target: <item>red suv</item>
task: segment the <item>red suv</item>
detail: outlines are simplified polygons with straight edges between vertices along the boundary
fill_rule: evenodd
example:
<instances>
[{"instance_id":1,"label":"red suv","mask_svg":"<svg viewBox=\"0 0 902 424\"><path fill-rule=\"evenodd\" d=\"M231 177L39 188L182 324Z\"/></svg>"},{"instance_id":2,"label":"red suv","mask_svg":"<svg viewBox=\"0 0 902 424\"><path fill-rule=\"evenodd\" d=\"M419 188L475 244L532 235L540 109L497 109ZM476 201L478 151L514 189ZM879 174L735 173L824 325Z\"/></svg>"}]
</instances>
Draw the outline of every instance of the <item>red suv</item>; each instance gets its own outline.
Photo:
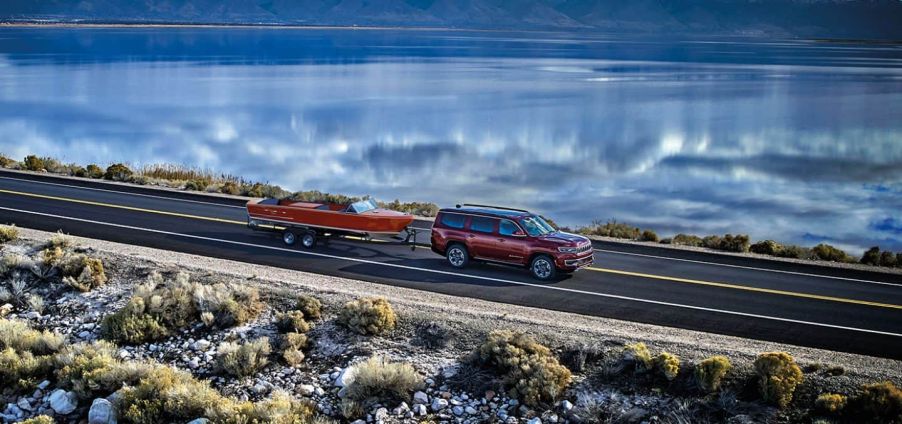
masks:
<instances>
[{"instance_id":1,"label":"red suv","mask_svg":"<svg viewBox=\"0 0 902 424\"><path fill-rule=\"evenodd\" d=\"M584 237L558 231L538 215L522 210L469 204L450 209L441 209L436 217L431 234L431 250L446 257L449 263L456 268L466 267L471 260L506 264L527 267L535 278L545 281L554 278L558 272L570 273L593 263L593 249L590 240Z\"/></svg>"}]
</instances>

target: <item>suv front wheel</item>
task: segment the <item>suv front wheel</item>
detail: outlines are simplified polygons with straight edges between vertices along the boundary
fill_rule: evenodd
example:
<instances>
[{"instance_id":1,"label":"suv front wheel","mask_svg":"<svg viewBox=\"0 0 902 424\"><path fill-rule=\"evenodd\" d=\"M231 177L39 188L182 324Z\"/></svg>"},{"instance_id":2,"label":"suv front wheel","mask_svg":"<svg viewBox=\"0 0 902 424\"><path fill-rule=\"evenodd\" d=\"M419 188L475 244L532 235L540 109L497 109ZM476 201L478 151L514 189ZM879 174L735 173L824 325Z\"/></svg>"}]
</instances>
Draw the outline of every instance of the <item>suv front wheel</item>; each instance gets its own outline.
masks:
<instances>
[{"instance_id":1,"label":"suv front wheel","mask_svg":"<svg viewBox=\"0 0 902 424\"><path fill-rule=\"evenodd\" d=\"M544 281L554 278L556 274L556 268L553 260L551 257L544 255L538 255L530 262L530 271L534 278Z\"/></svg>"},{"instance_id":2,"label":"suv front wheel","mask_svg":"<svg viewBox=\"0 0 902 424\"><path fill-rule=\"evenodd\" d=\"M454 244L447 248L446 257L448 261L453 267L458 268L464 268L467 266L469 259L467 249L463 246L459 244Z\"/></svg>"}]
</instances>

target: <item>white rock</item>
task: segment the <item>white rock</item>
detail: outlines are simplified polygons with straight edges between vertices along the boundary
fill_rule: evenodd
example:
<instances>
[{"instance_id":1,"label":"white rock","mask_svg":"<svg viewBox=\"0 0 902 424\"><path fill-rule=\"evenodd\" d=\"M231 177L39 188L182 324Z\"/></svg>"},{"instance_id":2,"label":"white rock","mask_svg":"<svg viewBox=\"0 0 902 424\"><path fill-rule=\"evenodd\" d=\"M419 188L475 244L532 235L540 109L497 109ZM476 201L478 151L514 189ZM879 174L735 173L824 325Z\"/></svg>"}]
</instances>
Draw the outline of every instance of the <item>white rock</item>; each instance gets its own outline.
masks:
<instances>
[{"instance_id":1,"label":"white rock","mask_svg":"<svg viewBox=\"0 0 902 424\"><path fill-rule=\"evenodd\" d=\"M350 424L366 424L366 421L361 419L359 419L354 421Z\"/></svg>"},{"instance_id":2,"label":"white rock","mask_svg":"<svg viewBox=\"0 0 902 424\"><path fill-rule=\"evenodd\" d=\"M429 402L429 398L427 394L421 391L418 391L414 393L413 398L413 402L416 404L428 404Z\"/></svg>"},{"instance_id":3,"label":"white rock","mask_svg":"<svg viewBox=\"0 0 902 424\"><path fill-rule=\"evenodd\" d=\"M44 380L37 385L37 388L41 390L46 390L48 386L49 388L50 382L51 381L46 380Z\"/></svg>"},{"instance_id":4,"label":"white rock","mask_svg":"<svg viewBox=\"0 0 902 424\"><path fill-rule=\"evenodd\" d=\"M93 401L88 414L88 418L89 424L116 424L117 421L115 411L111 403L107 399L99 398Z\"/></svg>"},{"instance_id":5,"label":"white rock","mask_svg":"<svg viewBox=\"0 0 902 424\"><path fill-rule=\"evenodd\" d=\"M297 387L297 391L300 395L304 396L308 396L312 395L315 391L315 387L313 385L307 384L302 384Z\"/></svg>"},{"instance_id":6,"label":"white rock","mask_svg":"<svg viewBox=\"0 0 902 424\"><path fill-rule=\"evenodd\" d=\"M568 400L563 400L560 404L562 410L566 411L570 411L573 407L573 404Z\"/></svg>"},{"instance_id":7,"label":"white rock","mask_svg":"<svg viewBox=\"0 0 902 424\"><path fill-rule=\"evenodd\" d=\"M208 419L204 418L198 418L189 422L188 424L209 424L210 422Z\"/></svg>"},{"instance_id":8,"label":"white rock","mask_svg":"<svg viewBox=\"0 0 902 424\"><path fill-rule=\"evenodd\" d=\"M422 404L415 404L412 409L412 412L416 415L421 416L425 416L428 412L426 406Z\"/></svg>"},{"instance_id":9,"label":"white rock","mask_svg":"<svg viewBox=\"0 0 902 424\"><path fill-rule=\"evenodd\" d=\"M511 406L517 406L519 405L519 401L516 399L512 399L507 403Z\"/></svg>"},{"instance_id":10,"label":"white rock","mask_svg":"<svg viewBox=\"0 0 902 424\"><path fill-rule=\"evenodd\" d=\"M16 404L20 409L27 411L31 411L33 408L31 404L27 398L23 397L21 398L20 398Z\"/></svg>"},{"instance_id":11,"label":"white rock","mask_svg":"<svg viewBox=\"0 0 902 424\"><path fill-rule=\"evenodd\" d=\"M0 317L3 317L9 314L13 310L13 306L11 304L7 303L0 306Z\"/></svg>"},{"instance_id":12,"label":"white rock","mask_svg":"<svg viewBox=\"0 0 902 424\"><path fill-rule=\"evenodd\" d=\"M448 405L448 401L444 399L436 397L437 398L434 398L431 404L431 409L435 412L437 412L447 407Z\"/></svg>"},{"instance_id":13,"label":"white rock","mask_svg":"<svg viewBox=\"0 0 902 424\"><path fill-rule=\"evenodd\" d=\"M527 421L527 424L542 424L542 420L540 418L536 417Z\"/></svg>"},{"instance_id":14,"label":"white rock","mask_svg":"<svg viewBox=\"0 0 902 424\"><path fill-rule=\"evenodd\" d=\"M395 415L401 415L405 414L409 411L409 407L407 403L402 401L400 405L392 410L394 416Z\"/></svg>"},{"instance_id":15,"label":"white rock","mask_svg":"<svg viewBox=\"0 0 902 424\"><path fill-rule=\"evenodd\" d=\"M66 415L74 411L77 406L77 398L75 394L61 389L58 389L51 394L49 398L50 406L58 415Z\"/></svg>"},{"instance_id":16,"label":"white rock","mask_svg":"<svg viewBox=\"0 0 902 424\"><path fill-rule=\"evenodd\" d=\"M377 409L375 414L374 415L376 420L378 421L382 421L388 418L388 412L387 408L382 407Z\"/></svg>"},{"instance_id":17,"label":"white rock","mask_svg":"<svg viewBox=\"0 0 902 424\"><path fill-rule=\"evenodd\" d=\"M478 410L471 406L467 406L465 409L465 413L466 413L469 415L476 415L478 412Z\"/></svg>"},{"instance_id":18,"label":"white rock","mask_svg":"<svg viewBox=\"0 0 902 424\"><path fill-rule=\"evenodd\" d=\"M459 416L463 415L464 411L464 408L460 406L455 406L452 408L452 412L455 416Z\"/></svg>"},{"instance_id":19,"label":"white rock","mask_svg":"<svg viewBox=\"0 0 902 424\"><path fill-rule=\"evenodd\" d=\"M196 341L193 345L193 349L197 351L206 351L210 346L211 344L212 343L204 339L201 339Z\"/></svg>"},{"instance_id":20,"label":"white rock","mask_svg":"<svg viewBox=\"0 0 902 424\"><path fill-rule=\"evenodd\" d=\"M336 387L345 387L353 381L355 372L355 368L349 366L340 372L334 383Z\"/></svg>"}]
</instances>

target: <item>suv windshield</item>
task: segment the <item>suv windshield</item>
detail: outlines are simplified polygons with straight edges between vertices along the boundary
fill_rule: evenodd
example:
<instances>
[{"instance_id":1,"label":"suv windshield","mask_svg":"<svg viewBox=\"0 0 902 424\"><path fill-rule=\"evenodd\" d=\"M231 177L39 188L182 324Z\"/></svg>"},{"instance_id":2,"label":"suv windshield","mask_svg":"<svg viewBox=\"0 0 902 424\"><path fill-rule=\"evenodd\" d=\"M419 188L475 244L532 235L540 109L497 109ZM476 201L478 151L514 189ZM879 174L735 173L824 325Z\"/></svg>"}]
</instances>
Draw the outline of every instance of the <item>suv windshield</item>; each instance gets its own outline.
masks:
<instances>
[{"instance_id":1,"label":"suv windshield","mask_svg":"<svg viewBox=\"0 0 902 424\"><path fill-rule=\"evenodd\" d=\"M377 208L376 202L371 199L366 199L368 200L363 200L358 202L352 203L347 209L348 212L357 213L357 214L372 210Z\"/></svg>"},{"instance_id":2,"label":"suv windshield","mask_svg":"<svg viewBox=\"0 0 902 424\"><path fill-rule=\"evenodd\" d=\"M557 231L552 226L539 216L535 215L531 215L531 216L520 219L520 223L529 235L535 237L551 233Z\"/></svg>"}]
</instances>

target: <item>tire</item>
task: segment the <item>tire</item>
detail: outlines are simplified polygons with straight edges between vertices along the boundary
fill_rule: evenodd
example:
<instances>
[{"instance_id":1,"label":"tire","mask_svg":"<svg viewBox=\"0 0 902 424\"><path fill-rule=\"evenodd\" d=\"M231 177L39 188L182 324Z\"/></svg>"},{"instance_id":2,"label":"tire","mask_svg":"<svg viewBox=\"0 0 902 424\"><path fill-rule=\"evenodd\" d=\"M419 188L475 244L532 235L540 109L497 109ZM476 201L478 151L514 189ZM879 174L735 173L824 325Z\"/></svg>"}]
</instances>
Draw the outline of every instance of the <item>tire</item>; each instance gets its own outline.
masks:
<instances>
[{"instance_id":1,"label":"tire","mask_svg":"<svg viewBox=\"0 0 902 424\"><path fill-rule=\"evenodd\" d=\"M552 279L556 276L557 272L553 259L546 255L539 255L532 259L529 270L533 277L542 281L547 281Z\"/></svg>"},{"instance_id":2,"label":"tire","mask_svg":"<svg viewBox=\"0 0 902 424\"><path fill-rule=\"evenodd\" d=\"M284 243L288 246L292 246L296 244L298 239L297 234L290 230L284 230L282 235L282 239Z\"/></svg>"},{"instance_id":3,"label":"tire","mask_svg":"<svg viewBox=\"0 0 902 424\"><path fill-rule=\"evenodd\" d=\"M450 265L455 268L461 269L466 267L469 262L469 255L466 247L458 243L456 243L449 246L446 252L446 257Z\"/></svg>"},{"instance_id":4,"label":"tire","mask_svg":"<svg viewBox=\"0 0 902 424\"><path fill-rule=\"evenodd\" d=\"M300 238L302 246L308 249L311 249L315 247L317 243L317 237L315 233L311 231L304 233Z\"/></svg>"}]
</instances>

